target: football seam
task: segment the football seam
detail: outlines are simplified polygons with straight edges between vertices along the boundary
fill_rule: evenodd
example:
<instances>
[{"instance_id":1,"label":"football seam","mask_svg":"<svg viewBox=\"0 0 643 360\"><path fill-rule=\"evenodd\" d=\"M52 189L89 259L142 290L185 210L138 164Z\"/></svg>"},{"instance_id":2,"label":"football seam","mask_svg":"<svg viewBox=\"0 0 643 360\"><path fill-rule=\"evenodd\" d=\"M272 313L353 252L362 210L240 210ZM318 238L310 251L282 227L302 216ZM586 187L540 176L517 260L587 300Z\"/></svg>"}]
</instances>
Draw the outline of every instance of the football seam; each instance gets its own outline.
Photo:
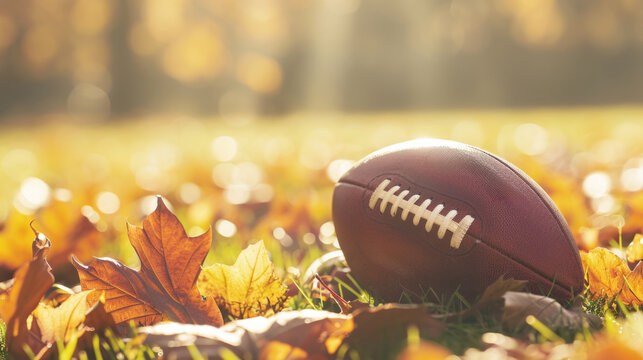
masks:
<instances>
[{"instance_id":1,"label":"football seam","mask_svg":"<svg viewBox=\"0 0 643 360\"><path fill-rule=\"evenodd\" d=\"M531 183L524 178L524 176L528 176L523 172L507 162L493 154L470 145L465 145L478 151L492 158L510 170L537 195L541 202L541 203L545 205L549 211L549 215L554 219L560 231L566 239L572 253L580 270L582 267L582 263L581 263L579 251L574 249L576 243L574 237L569 238L565 230L565 227L554 213L559 210L552 209L552 208L548 202Z\"/></svg>"},{"instance_id":2,"label":"football seam","mask_svg":"<svg viewBox=\"0 0 643 360\"><path fill-rule=\"evenodd\" d=\"M569 288L575 288L576 286L565 285L561 285L560 280L554 284L554 279L553 279L537 270L532 266L510 256L503 251L487 243L480 239L469 234L465 235L475 241L474 246L465 253L461 254L445 255L450 257L455 256L461 256L467 254L473 250L477 244L483 244L503 257L508 259L523 267L533 273L551 282L556 286L562 287L564 289L569 293ZM359 184L350 181L342 180L336 184L344 184L354 186L359 188L363 190L372 191L372 190ZM382 222L377 222L384 225L390 226L389 224ZM430 246L435 252L436 250L429 244L424 244Z\"/></svg>"}]
</instances>

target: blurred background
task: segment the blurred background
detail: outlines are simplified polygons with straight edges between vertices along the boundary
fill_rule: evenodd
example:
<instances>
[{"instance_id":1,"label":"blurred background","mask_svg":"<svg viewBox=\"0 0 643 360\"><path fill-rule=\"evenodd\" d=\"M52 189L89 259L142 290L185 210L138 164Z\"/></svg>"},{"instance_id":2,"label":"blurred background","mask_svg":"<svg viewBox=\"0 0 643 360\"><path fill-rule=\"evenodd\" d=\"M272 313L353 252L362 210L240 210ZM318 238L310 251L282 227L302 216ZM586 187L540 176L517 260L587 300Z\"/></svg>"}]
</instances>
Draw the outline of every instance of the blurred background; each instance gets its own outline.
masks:
<instances>
[{"instance_id":1,"label":"blurred background","mask_svg":"<svg viewBox=\"0 0 643 360\"><path fill-rule=\"evenodd\" d=\"M140 0L0 0L0 281L8 279L16 268L31 257L31 222L54 242L49 259L59 281L74 285L78 280L68 261L72 253L87 262L94 256L113 256L135 267L138 261L126 237L125 221L137 224L155 208L155 195L161 194L192 236L213 228L214 244L208 261L232 263L242 247L263 238L279 270L296 278L314 259L338 246L330 213L333 184L354 162L380 147L420 137L448 138L481 147L516 163L545 188L564 214L581 248L626 245L643 226L643 2L635 0L498 0L483 2L457 0L282 0Z\"/></svg>"},{"instance_id":2,"label":"blurred background","mask_svg":"<svg viewBox=\"0 0 643 360\"><path fill-rule=\"evenodd\" d=\"M0 115L64 112L104 120L113 115L174 112L227 117L272 115L306 111L390 111L444 108L471 108L641 103L643 94L643 3L635 0L499 0L480 2L457 0L402 0L398 1L326 0L148 0L144 1L106 0L28 0L0 2Z\"/></svg>"}]
</instances>

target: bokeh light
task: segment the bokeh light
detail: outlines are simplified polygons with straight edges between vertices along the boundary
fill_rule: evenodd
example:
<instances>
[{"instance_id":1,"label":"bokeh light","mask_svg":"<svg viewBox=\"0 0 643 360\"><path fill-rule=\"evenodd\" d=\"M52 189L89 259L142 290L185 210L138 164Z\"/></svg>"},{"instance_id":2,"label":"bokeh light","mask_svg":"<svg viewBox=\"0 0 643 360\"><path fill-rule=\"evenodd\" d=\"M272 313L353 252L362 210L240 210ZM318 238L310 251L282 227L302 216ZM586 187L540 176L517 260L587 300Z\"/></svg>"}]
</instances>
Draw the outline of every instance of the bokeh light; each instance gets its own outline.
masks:
<instances>
[{"instance_id":1,"label":"bokeh light","mask_svg":"<svg viewBox=\"0 0 643 360\"><path fill-rule=\"evenodd\" d=\"M219 234L224 237L229 237L227 238L234 236L237 232L237 228L235 224L228 220L223 219L219 219L215 224L215 228L218 234Z\"/></svg>"},{"instance_id":2,"label":"bokeh light","mask_svg":"<svg viewBox=\"0 0 643 360\"><path fill-rule=\"evenodd\" d=\"M15 207L20 211L26 214L31 214L36 210L46 205L50 201L51 195L51 189L47 183L38 178L31 177L26 179L21 183L19 191L14 202Z\"/></svg>"}]
</instances>

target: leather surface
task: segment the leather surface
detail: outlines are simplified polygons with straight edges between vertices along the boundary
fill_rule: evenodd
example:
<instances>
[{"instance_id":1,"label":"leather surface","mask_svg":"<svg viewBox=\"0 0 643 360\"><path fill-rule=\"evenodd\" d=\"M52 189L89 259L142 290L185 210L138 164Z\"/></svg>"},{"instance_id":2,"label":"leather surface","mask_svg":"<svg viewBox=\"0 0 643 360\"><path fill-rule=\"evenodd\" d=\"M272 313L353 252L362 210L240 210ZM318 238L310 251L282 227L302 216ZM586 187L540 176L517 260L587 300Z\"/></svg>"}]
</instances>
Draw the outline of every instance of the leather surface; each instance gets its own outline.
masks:
<instances>
[{"instance_id":1,"label":"leather surface","mask_svg":"<svg viewBox=\"0 0 643 360\"><path fill-rule=\"evenodd\" d=\"M500 276L528 280L531 291L548 293L555 279L552 295L560 300L568 298L582 289L583 273L577 247L566 222L549 197L533 180L509 163L477 148L453 142L427 139L397 145L374 153L359 162L341 178L335 189L333 197L333 218L338 239L348 263L358 280L378 296L390 301L397 301L403 288L412 293L426 292L430 287L439 293L448 293L458 288L467 298L477 295ZM448 247L450 235L439 240L436 226L427 234L422 223L415 227L410 219L403 221L400 216L394 217L370 209L365 201L383 178L388 178L409 191L434 200L429 210L439 203L445 204L445 211L457 209L456 222L466 215L476 218L458 250Z\"/></svg>"}]
</instances>

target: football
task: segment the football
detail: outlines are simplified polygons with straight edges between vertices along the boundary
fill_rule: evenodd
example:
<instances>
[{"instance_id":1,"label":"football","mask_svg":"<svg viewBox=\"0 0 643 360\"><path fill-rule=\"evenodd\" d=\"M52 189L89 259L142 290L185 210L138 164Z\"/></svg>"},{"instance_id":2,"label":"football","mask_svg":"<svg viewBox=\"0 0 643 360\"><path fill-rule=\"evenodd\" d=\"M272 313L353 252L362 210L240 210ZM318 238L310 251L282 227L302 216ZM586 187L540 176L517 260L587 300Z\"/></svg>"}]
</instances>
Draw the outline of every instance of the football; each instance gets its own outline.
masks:
<instances>
[{"instance_id":1,"label":"football","mask_svg":"<svg viewBox=\"0 0 643 360\"><path fill-rule=\"evenodd\" d=\"M578 249L567 223L551 199L537 183L515 166L495 155L475 147L451 141L432 139L420 139L390 146L373 153L358 162L342 176L334 189L332 211L338 241L353 275L363 287L382 300L399 301L406 295L415 300L453 294L456 290L467 299L474 299L501 276L528 281L528 290L538 294L548 295L560 300L568 300L583 289L583 272Z\"/></svg>"}]
</instances>

